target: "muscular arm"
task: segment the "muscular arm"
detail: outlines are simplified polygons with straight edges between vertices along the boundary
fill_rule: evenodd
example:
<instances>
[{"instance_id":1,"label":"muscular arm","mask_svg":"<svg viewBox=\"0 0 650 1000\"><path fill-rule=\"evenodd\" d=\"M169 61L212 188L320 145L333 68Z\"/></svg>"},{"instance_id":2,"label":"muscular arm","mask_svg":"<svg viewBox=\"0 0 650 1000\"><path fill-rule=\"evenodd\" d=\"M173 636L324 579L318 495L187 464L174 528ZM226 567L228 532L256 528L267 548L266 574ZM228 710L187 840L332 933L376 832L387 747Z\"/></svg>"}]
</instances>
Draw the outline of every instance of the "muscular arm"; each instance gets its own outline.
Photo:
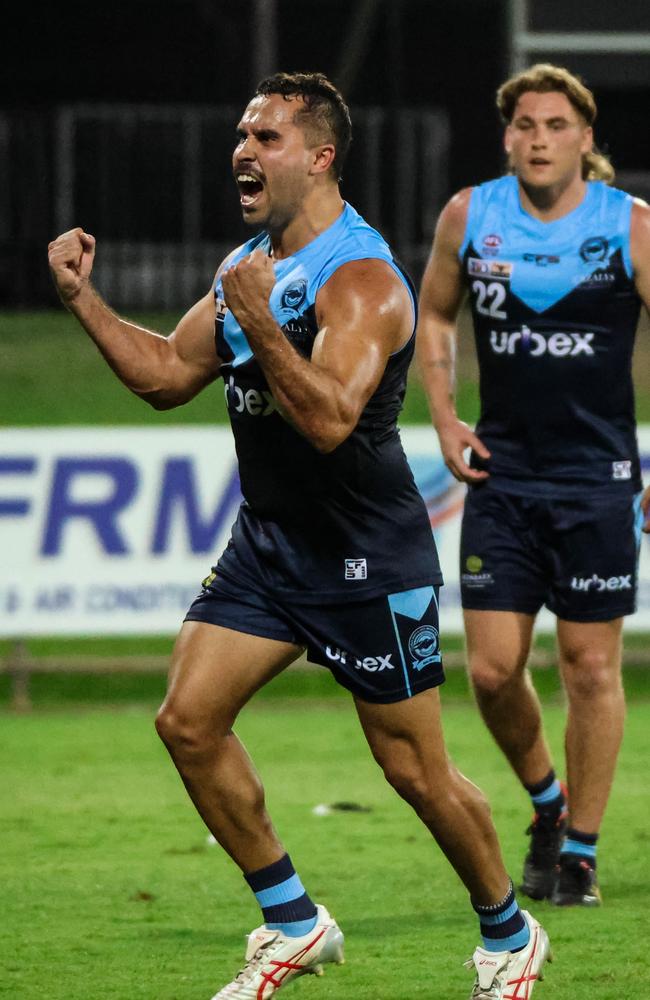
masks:
<instances>
[{"instance_id":1,"label":"muscular arm","mask_svg":"<svg viewBox=\"0 0 650 1000\"><path fill-rule=\"evenodd\" d=\"M632 212L630 235L630 247L636 288L646 310L650 315L650 206L640 200L635 202ZM643 493L641 504L645 517L643 531L650 534L650 486Z\"/></svg>"},{"instance_id":2,"label":"muscular arm","mask_svg":"<svg viewBox=\"0 0 650 1000\"><path fill-rule=\"evenodd\" d=\"M463 295L462 272L458 254L464 234L471 189L465 189L451 199L441 214L436 230L432 251L423 278L420 297L420 311L417 334L417 358L433 421L437 430L444 459L453 475L461 481L474 482L487 478L488 473L471 469L464 460L463 451L472 446L481 457L489 458L489 453L467 425L458 419L454 407L455 375L456 321Z\"/></svg>"},{"instance_id":3,"label":"muscular arm","mask_svg":"<svg viewBox=\"0 0 650 1000\"><path fill-rule=\"evenodd\" d=\"M353 261L342 265L319 291L316 300L318 330L310 361L303 358L288 341L269 309L269 297L274 281L272 261L259 252L255 252L222 275L225 299L244 331L264 372L274 397L283 415L321 452L331 452L352 432L368 400L379 383L390 355L406 342L412 330L413 313L408 291L387 263L376 260Z\"/></svg>"},{"instance_id":4,"label":"muscular arm","mask_svg":"<svg viewBox=\"0 0 650 1000\"><path fill-rule=\"evenodd\" d=\"M76 228L49 244L50 268L62 302L77 319L93 340L110 366L126 387L157 409L169 409L188 401L217 376L219 367L214 345L214 298L210 292L189 310L168 338L121 318L111 310L98 294L90 282L95 246L95 238Z\"/></svg>"}]
</instances>

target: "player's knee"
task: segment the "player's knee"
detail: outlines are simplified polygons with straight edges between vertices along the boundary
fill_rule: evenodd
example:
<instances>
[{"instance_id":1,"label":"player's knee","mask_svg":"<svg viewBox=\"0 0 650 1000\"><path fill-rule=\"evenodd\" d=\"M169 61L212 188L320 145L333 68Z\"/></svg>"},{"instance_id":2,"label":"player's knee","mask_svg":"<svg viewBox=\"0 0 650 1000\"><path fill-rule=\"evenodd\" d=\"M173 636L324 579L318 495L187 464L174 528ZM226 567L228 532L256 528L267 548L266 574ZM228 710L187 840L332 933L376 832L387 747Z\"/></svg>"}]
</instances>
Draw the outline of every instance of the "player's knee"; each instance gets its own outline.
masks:
<instances>
[{"instance_id":1,"label":"player's knee","mask_svg":"<svg viewBox=\"0 0 650 1000\"><path fill-rule=\"evenodd\" d=\"M565 651L563 655L564 681L568 697L577 700L591 699L598 696L620 691L622 684L618 660L611 657L606 650L594 647Z\"/></svg>"},{"instance_id":2,"label":"player's knee","mask_svg":"<svg viewBox=\"0 0 650 1000\"><path fill-rule=\"evenodd\" d=\"M197 757L203 755L209 748L213 741L208 733L188 714L177 708L171 703L165 702L161 707L156 717L155 724L159 736L174 757Z\"/></svg>"},{"instance_id":3,"label":"player's knee","mask_svg":"<svg viewBox=\"0 0 650 1000\"><path fill-rule=\"evenodd\" d=\"M429 811L431 802L435 800L437 792L421 764L415 755L401 752L390 756L382 762L382 766L385 778L396 792L421 815Z\"/></svg>"},{"instance_id":4,"label":"player's knee","mask_svg":"<svg viewBox=\"0 0 650 1000\"><path fill-rule=\"evenodd\" d=\"M491 698L498 697L509 685L517 673L517 665L506 664L497 660L485 657L472 657L469 665L471 682L478 698Z\"/></svg>"}]
</instances>

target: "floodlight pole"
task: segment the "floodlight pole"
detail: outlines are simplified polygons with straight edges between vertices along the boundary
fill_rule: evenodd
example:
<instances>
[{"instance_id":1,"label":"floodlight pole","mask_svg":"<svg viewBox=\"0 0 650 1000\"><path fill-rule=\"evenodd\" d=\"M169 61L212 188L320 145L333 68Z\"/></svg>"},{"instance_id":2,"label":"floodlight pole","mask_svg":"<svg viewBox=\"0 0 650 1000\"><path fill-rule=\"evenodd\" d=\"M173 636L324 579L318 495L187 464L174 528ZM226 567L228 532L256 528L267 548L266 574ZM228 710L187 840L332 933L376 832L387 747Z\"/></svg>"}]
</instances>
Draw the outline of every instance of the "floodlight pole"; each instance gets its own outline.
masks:
<instances>
[{"instance_id":1,"label":"floodlight pole","mask_svg":"<svg viewBox=\"0 0 650 1000\"><path fill-rule=\"evenodd\" d=\"M251 90L255 89L260 80L278 70L277 31L277 0L254 0L253 13L251 28L252 73Z\"/></svg>"}]
</instances>

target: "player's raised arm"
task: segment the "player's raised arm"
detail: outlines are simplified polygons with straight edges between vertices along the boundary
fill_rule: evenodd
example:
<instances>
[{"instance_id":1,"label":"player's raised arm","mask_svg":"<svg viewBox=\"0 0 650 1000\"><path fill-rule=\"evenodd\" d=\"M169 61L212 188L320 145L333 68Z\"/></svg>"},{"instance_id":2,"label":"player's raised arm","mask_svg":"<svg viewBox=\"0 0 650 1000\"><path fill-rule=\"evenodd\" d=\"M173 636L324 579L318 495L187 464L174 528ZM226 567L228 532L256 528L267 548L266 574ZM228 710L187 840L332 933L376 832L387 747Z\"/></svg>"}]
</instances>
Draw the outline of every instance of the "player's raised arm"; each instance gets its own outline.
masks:
<instances>
[{"instance_id":1,"label":"player's raised arm","mask_svg":"<svg viewBox=\"0 0 650 1000\"><path fill-rule=\"evenodd\" d=\"M650 206L638 199L633 206L630 231L630 247L634 272L636 288L649 315L650 315ZM641 503L644 516L643 532L650 533L650 485L643 492Z\"/></svg>"},{"instance_id":2,"label":"player's raised arm","mask_svg":"<svg viewBox=\"0 0 650 1000\"><path fill-rule=\"evenodd\" d=\"M386 262L376 259L350 261L339 267L319 291L316 300L318 330L310 361L301 356L284 335L269 309L269 297L274 281L272 261L258 250L222 274L222 282L226 301L248 338L284 417L321 452L331 452L354 430L362 411L380 380L390 355L406 343L412 333L414 317L411 300L404 284Z\"/></svg>"},{"instance_id":3,"label":"player's raised arm","mask_svg":"<svg viewBox=\"0 0 650 1000\"><path fill-rule=\"evenodd\" d=\"M488 458L490 454L469 427L457 417L454 404L455 386L456 323L463 295L462 272L458 254L463 238L471 189L465 189L452 198L442 212L436 228L432 251L425 272L421 288L416 350L419 368L427 396L433 422L438 434L444 459L452 474L461 481L474 482L487 478L488 473L470 468L464 460L463 451L470 446L483 458Z\"/></svg>"},{"instance_id":4,"label":"player's raised arm","mask_svg":"<svg viewBox=\"0 0 650 1000\"><path fill-rule=\"evenodd\" d=\"M49 244L49 265L61 300L89 334L118 378L134 393L158 409L169 409L188 401L217 376L219 367L214 345L214 300L211 292L193 306L182 319L169 338L117 316L97 293L90 281L95 251L95 238L76 227Z\"/></svg>"}]
</instances>

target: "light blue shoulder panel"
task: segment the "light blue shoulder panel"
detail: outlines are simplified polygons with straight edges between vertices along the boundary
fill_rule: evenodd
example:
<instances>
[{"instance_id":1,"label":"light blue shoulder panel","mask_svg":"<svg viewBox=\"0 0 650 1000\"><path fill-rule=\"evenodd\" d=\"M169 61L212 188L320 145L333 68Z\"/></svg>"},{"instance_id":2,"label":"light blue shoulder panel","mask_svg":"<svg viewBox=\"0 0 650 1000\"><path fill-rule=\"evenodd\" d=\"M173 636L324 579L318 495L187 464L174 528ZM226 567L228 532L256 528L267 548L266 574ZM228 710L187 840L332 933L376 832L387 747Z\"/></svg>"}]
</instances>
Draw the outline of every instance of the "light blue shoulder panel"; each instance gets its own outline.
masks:
<instances>
[{"instance_id":1,"label":"light blue shoulder panel","mask_svg":"<svg viewBox=\"0 0 650 1000\"><path fill-rule=\"evenodd\" d=\"M632 276L629 242L630 217L633 200L629 194L599 182L588 182L583 202L561 219L545 223L528 214L520 205L518 179L510 175L478 186L471 194L465 236L460 251L461 259L471 246L479 259L490 259L507 266L511 292L532 309L540 313L550 308L598 271L606 270L614 256L619 252L628 277Z\"/></svg>"},{"instance_id":2,"label":"light blue shoulder panel","mask_svg":"<svg viewBox=\"0 0 650 1000\"><path fill-rule=\"evenodd\" d=\"M416 303L412 289L394 260L390 249L381 235L366 223L354 209L346 203L343 211L331 226L291 257L274 262L276 282L270 297L271 310L280 326L298 318L315 303L317 292L340 266L349 261L365 259L383 259L389 264L409 291L415 316ZM251 359L253 353L244 333L231 312L227 310L224 322L224 336L235 356L232 363L235 368ZM258 247L268 252L270 245L268 234L261 234L243 245L233 256L231 263L235 263ZM223 299L222 282L216 281L215 297Z\"/></svg>"}]
</instances>

